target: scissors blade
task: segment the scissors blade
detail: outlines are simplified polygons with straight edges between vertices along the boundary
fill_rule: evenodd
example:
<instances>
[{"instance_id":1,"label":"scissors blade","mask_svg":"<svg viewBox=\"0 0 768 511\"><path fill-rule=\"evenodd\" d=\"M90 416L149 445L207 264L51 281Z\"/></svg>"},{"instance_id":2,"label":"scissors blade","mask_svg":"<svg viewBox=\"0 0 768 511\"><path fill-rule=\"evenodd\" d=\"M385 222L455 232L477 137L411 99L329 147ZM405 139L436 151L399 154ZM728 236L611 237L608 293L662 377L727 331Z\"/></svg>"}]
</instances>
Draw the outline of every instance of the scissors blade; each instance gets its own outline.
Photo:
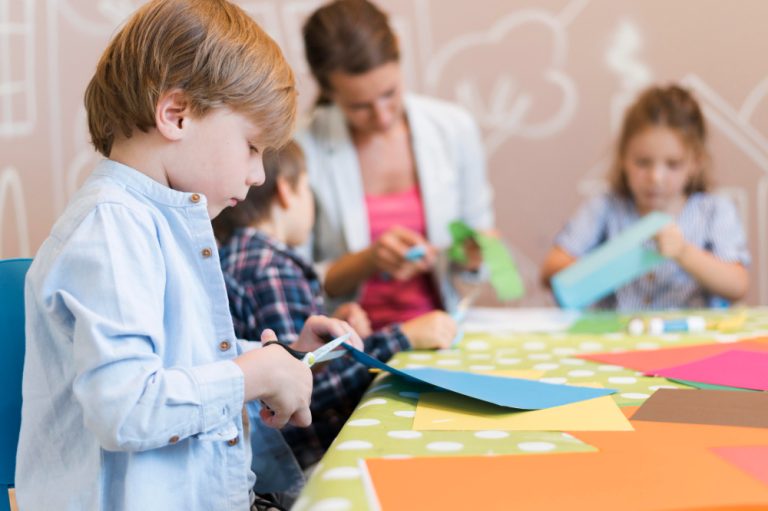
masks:
<instances>
[{"instance_id":1,"label":"scissors blade","mask_svg":"<svg viewBox=\"0 0 768 511\"><path fill-rule=\"evenodd\" d=\"M350 338L351 334L350 332L330 341L315 351L307 353L302 360L304 362L310 367L316 363L324 361L329 359L330 352L337 348L341 344Z\"/></svg>"}]
</instances>

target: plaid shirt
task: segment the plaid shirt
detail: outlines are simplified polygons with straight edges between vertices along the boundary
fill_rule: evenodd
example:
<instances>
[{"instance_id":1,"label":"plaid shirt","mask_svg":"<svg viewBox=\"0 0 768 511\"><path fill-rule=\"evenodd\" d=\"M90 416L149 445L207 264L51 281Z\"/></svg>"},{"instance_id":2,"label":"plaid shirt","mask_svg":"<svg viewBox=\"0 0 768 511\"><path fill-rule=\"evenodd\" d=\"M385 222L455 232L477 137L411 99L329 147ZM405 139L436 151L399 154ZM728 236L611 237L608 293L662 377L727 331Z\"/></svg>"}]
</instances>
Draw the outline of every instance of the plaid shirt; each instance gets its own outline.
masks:
<instances>
[{"instance_id":1,"label":"plaid shirt","mask_svg":"<svg viewBox=\"0 0 768 511\"><path fill-rule=\"evenodd\" d=\"M284 244L252 228L242 228L235 231L230 240L219 250L236 335L241 339L259 340L263 329L273 329L280 341L290 343L296 341L305 321L310 315L325 314L319 277L309 263ZM281 431L302 467L306 468L319 460L337 435L372 380L368 368L345 357L329 362L319 370L313 371L314 383L311 404L313 423L307 429L288 425ZM392 326L375 332L363 340L366 352L385 363L397 352L409 348L410 344L398 326Z\"/></svg>"}]
</instances>

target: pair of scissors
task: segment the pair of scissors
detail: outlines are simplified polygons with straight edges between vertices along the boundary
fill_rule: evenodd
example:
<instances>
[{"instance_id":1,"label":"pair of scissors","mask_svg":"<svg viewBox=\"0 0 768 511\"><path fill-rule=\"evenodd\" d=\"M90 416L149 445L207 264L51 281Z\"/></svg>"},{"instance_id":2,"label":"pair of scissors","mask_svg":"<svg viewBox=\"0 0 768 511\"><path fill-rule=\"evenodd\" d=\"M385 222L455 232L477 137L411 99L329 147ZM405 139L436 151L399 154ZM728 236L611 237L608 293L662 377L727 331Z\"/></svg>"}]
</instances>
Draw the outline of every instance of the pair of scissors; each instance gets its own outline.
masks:
<instances>
[{"instance_id":1,"label":"pair of scissors","mask_svg":"<svg viewBox=\"0 0 768 511\"><path fill-rule=\"evenodd\" d=\"M351 333L347 333L339 337L331 340L316 350L308 352L305 352L292 349L288 345L275 340L264 343L263 348L275 344L286 350L289 354L305 363L308 367L312 367L314 364L331 360L345 355L348 352L344 349L333 351L339 346L350 338Z\"/></svg>"},{"instance_id":2,"label":"pair of scissors","mask_svg":"<svg viewBox=\"0 0 768 511\"><path fill-rule=\"evenodd\" d=\"M301 360L310 367L317 363L328 361L345 355L348 352L344 349L336 350L341 344L349 339L351 335L351 331L347 333L328 342L316 350L304 354Z\"/></svg>"}]
</instances>

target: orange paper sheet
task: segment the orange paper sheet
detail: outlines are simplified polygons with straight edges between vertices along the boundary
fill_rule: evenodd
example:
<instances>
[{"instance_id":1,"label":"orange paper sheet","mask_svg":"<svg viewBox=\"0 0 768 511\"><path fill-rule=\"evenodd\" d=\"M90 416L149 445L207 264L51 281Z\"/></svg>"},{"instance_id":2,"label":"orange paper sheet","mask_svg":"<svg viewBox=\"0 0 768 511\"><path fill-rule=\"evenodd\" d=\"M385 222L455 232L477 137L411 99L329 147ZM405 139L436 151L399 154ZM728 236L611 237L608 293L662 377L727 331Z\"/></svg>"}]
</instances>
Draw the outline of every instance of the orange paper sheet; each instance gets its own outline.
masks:
<instances>
[{"instance_id":1,"label":"orange paper sheet","mask_svg":"<svg viewBox=\"0 0 768 511\"><path fill-rule=\"evenodd\" d=\"M577 357L602 363L621 366L645 372L663 368L685 364L732 350L755 351L768 351L768 338L763 337L730 343L703 344L671 348L666 348L654 350L643 350L614 353L593 353L577 355Z\"/></svg>"},{"instance_id":2,"label":"orange paper sheet","mask_svg":"<svg viewBox=\"0 0 768 511\"><path fill-rule=\"evenodd\" d=\"M474 457L392 459L372 459L365 462L382 511L421 511L434 508L443 511L474 509L497 511L516 509L531 511L567 510L572 511L630 511L758 504L768 505L768 487L720 459L712 452L696 449L684 449L672 452L662 449L638 449L630 455L625 452L610 452Z\"/></svg>"}]
</instances>

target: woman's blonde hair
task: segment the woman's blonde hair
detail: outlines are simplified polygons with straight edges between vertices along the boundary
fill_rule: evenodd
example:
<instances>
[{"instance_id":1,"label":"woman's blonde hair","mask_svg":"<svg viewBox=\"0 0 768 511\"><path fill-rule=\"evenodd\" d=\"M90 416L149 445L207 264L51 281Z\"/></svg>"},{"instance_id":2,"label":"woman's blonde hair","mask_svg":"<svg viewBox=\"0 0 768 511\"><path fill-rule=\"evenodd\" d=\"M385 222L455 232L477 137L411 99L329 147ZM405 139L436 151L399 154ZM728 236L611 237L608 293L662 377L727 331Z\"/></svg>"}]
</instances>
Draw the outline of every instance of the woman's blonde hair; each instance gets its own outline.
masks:
<instances>
[{"instance_id":1,"label":"woman's blonde hair","mask_svg":"<svg viewBox=\"0 0 768 511\"><path fill-rule=\"evenodd\" d=\"M653 86L645 90L629 108L626 112L617 145L613 163L608 175L608 179L611 190L615 193L626 198L632 198L623 163L630 140L637 134L650 127L668 127L678 133L685 144L693 153L699 167L686 185L685 191L686 195L707 191L711 185L710 167L711 161L706 145L707 139L707 130L704 116L696 100L688 90L676 85L670 85L665 87Z\"/></svg>"},{"instance_id":2,"label":"woman's blonde hair","mask_svg":"<svg viewBox=\"0 0 768 511\"><path fill-rule=\"evenodd\" d=\"M212 109L226 106L249 117L259 128L263 137L260 142L266 146L281 146L291 137L296 113L296 93L294 76L276 43L240 8L225 0L153 0L139 8L112 40L102 56L85 93L85 104L93 146L104 155L108 157L116 136L130 137L135 128L145 132L155 126L155 110L160 97L167 92L178 89L182 91L193 115L202 116Z\"/></svg>"}]
</instances>

